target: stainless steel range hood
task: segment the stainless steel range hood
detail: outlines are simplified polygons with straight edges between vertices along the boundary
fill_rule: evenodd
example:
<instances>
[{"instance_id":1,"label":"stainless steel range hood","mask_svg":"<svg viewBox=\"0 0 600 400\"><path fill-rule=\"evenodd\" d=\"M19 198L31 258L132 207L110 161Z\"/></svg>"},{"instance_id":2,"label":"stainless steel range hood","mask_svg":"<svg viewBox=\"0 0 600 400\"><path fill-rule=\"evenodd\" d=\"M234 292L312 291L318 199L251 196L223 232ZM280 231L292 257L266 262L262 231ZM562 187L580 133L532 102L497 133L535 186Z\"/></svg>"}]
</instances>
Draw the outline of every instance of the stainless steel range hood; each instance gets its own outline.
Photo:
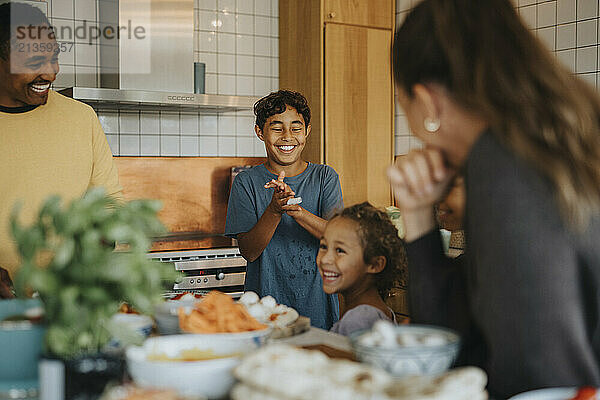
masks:
<instances>
[{"instance_id":1,"label":"stainless steel range hood","mask_svg":"<svg viewBox=\"0 0 600 400\"><path fill-rule=\"evenodd\" d=\"M193 0L98 0L98 25L103 33L99 39L99 60L100 88L75 87L63 90L62 93L100 109L186 110L211 113L251 109L257 98L248 96L233 96L194 94L194 10ZM111 34L105 34L107 28Z\"/></svg>"},{"instance_id":2,"label":"stainless steel range hood","mask_svg":"<svg viewBox=\"0 0 600 400\"><path fill-rule=\"evenodd\" d=\"M167 92L132 90L124 90L101 88L92 88L72 87L59 92L63 94L91 105L97 109L106 110L127 110L188 111L203 113L215 113L245 110L251 109L258 98L249 96L232 96Z\"/></svg>"},{"instance_id":3,"label":"stainless steel range hood","mask_svg":"<svg viewBox=\"0 0 600 400\"><path fill-rule=\"evenodd\" d=\"M110 29L108 34L102 34L99 38L100 87L105 88L132 90L139 90L193 92L194 32L194 17L193 0L98 0L98 18L101 29Z\"/></svg>"}]
</instances>

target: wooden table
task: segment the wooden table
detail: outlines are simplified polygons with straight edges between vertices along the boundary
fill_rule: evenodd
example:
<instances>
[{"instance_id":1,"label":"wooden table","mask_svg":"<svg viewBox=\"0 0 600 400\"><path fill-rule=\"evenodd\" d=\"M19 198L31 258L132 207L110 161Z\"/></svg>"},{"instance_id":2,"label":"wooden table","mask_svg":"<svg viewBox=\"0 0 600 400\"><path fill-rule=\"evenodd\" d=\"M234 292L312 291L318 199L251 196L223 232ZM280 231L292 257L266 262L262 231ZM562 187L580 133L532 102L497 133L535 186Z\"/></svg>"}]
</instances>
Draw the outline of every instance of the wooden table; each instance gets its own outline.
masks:
<instances>
[{"instance_id":1,"label":"wooden table","mask_svg":"<svg viewBox=\"0 0 600 400\"><path fill-rule=\"evenodd\" d=\"M308 331L288 338L274 339L270 340L269 343L284 343L308 349L319 350L331 357L336 358L342 358L355 360L349 339L345 336L334 333L315 327L311 327Z\"/></svg>"}]
</instances>

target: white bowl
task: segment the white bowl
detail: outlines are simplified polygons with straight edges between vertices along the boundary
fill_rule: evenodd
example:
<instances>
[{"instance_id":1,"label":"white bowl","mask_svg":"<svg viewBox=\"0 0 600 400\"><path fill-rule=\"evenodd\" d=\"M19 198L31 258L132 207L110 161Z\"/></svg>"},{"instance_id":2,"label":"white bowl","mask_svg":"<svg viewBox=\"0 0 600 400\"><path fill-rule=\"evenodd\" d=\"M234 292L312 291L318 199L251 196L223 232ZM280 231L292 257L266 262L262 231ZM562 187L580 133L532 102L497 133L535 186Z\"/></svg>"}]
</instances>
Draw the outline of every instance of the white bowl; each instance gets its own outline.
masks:
<instances>
[{"instance_id":1,"label":"white bowl","mask_svg":"<svg viewBox=\"0 0 600 400\"><path fill-rule=\"evenodd\" d=\"M444 372L450 368L457 357L460 346L460 336L449 329L423 325L398 325L393 328L397 334L409 333L415 335L427 335L431 334L440 335L446 339L446 343L438 345L423 345L388 347L384 347L373 345L365 345L360 341L362 335L369 334L369 330L358 331L351 334L350 339L355 355L359 360L381 368L387 371L393 376L398 377L421 375L434 375Z\"/></svg>"},{"instance_id":2,"label":"white bowl","mask_svg":"<svg viewBox=\"0 0 600 400\"><path fill-rule=\"evenodd\" d=\"M508 400L568 400L574 397L577 392L577 388L548 388L544 389L541 389L530 391L525 392L512 397Z\"/></svg>"},{"instance_id":3,"label":"white bowl","mask_svg":"<svg viewBox=\"0 0 600 400\"><path fill-rule=\"evenodd\" d=\"M150 317L143 315L128 313L118 313L113 315L111 319L113 322L124 325L128 327L133 331L137 332L145 337L149 336L152 330L153 325L153 321Z\"/></svg>"},{"instance_id":4,"label":"white bowl","mask_svg":"<svg viewBox=\"0 0 600 400\"><path fill-rule=\"evenodd\" d=\"M129 313L117 313L111 317L112 327L119 326L120 333L115 333L107 345L107 350L116 349L122 349L127 345L133 343L139 343L151 334L154 322L152 318L144 315ZM136 335L137 337L131 336Z\"/></svg>"},{"instance_id":5,"label":"white bowl","mask_svg":"<svg viewBox=\"0 0 600 400\"><path fill-rule=\"evenodd\" d=\"M179 325L178 309L182 307L187 310L193 310L194 304L202 300L199 299L195 300L168 300L160 304L155 307L155 313L154 317L156 321L159 333L163 335L171 335L181 333Z\"/></svg>"},{"instance_id":6,"label":"white bowl","mask_svg":"<svg viewBox=\"0 0 600 400\"><path fill-rule=\"evenodd\" d=\"M169 388L175 389L183 396L193 396L202 395L212 399L225 398L235 381L231 370L240 363L241 356L256 349L264 344L272 329L265 330L239 333L210 334L193 334L162 336L147 339L142 347L131 347L127 349L126 354L128 370L135 383L142 387ZM223 355L223 358L199 361L150 361L146 358L151 354L165 354L169 357L176 357L181 351L192 349L211 351L216 355Z\"/></svg>"}]
</instances>

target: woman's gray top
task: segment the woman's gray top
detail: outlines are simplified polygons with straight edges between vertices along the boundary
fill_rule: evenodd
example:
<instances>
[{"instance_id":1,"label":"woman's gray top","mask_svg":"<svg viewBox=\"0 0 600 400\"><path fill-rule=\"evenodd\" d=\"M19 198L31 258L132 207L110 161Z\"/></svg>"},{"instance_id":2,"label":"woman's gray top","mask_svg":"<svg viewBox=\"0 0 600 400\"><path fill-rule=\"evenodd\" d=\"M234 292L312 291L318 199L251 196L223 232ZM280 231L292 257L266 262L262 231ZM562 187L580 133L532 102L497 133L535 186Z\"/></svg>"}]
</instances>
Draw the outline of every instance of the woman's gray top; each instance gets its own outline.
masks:
<instances>
[{"instance_id":1,"label":"woman's gray top","mask_svg":"<svg viewBox=\"0 0 600 400\"><path fill-rule=\"evenodd\" d=\"M497 398L506 398L516 393L542 387L559 386L600 385L600 217L593 218L585 233L574 234L562 221L551 185L539 172L501 145L491 132L485 132L478 140L469 154L465 170L467 191L466 214L466 253L457 260L449 260L443 256L439 231L432 232L407 245L409 264L409 292L411 319L415 322L446 326L460 331L465 341L460 362L482 366L489 375L488 391Z\"/></svg>"}]
</instances>

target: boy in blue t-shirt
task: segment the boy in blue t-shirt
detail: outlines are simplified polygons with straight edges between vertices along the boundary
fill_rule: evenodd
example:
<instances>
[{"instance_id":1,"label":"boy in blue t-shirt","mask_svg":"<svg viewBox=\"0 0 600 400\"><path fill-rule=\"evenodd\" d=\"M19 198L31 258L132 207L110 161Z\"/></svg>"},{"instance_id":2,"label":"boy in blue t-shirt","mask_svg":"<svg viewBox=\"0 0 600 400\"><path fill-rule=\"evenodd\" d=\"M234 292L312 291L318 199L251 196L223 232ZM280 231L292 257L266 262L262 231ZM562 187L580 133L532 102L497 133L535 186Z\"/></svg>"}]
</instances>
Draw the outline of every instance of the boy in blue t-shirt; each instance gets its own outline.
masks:
<instances>
[{"instance_id":1,"label":"boy in blue t-shirt","mask_svg":"<svg viewBox=\"0 0 600 400\"><path fill-rule=\"evenodd\" d=\"M337 295L326 295L322 289L322 280L316 265L316 257L319 247L319 242L328 218L343 207L341 190L337 173L329 166L309 163L300 157L311 130L310 121L310 111L306 99L299 93L286 90L279 90L259 100L254 107L256 118L255 132L259 139L264 142L268 159L265 163L238 174L233 183L228 205L225 232L227 236L236 237L241 253L248 262L245 289L257 292L261 296L271 295L280 303L293 307L302 315L308 316L314 326L329 330L339 317L339 308ZM302 198L302 204L287 205L287 201L296 195Z\"/></svg>"}]
</instances>

